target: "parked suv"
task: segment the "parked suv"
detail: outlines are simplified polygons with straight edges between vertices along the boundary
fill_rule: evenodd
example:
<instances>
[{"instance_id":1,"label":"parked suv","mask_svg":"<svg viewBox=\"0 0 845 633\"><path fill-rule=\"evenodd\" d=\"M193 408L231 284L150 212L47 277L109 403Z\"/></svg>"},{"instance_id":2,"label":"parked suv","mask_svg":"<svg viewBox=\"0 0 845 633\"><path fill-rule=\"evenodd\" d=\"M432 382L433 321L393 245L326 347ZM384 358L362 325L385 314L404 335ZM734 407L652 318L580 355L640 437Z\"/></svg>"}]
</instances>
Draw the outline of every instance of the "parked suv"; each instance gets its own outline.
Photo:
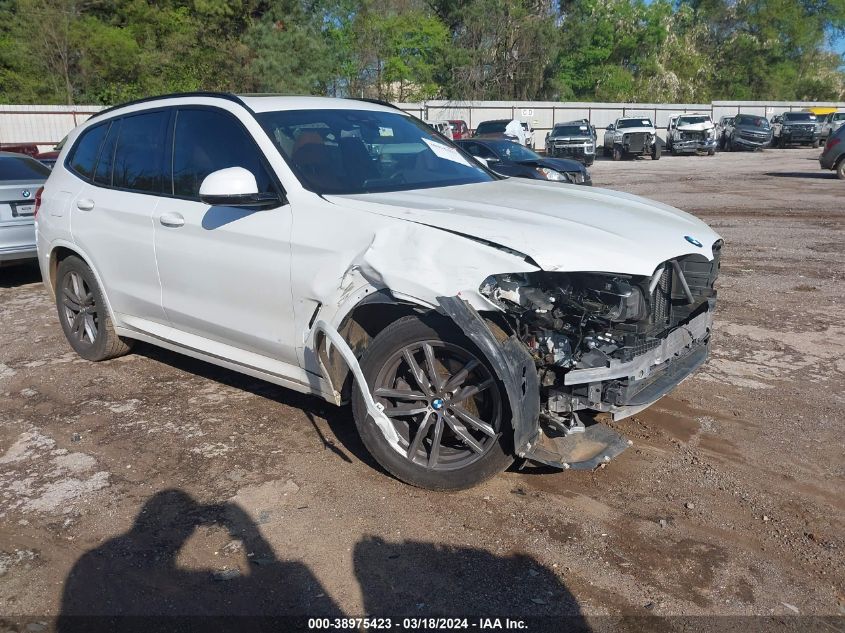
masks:
<instances>
[{"instance_id":1,"label":"parked suv","mask_svg":"<svg viewBox=\"0 0 845 633\"><path fill-rule=\"evenodd\" d=\"M418 120L386 105L341 99L196 93L153 98L102 111L72 132L44 188L37 224L38 256L46 288L56 300L59 321L71 347L87 360L100 361L127 353L134 340L142 340L339 404L351 401L354 421L366 447L384 468L406 482L432 489L463 489L496 474L518 457L561 468L596 468L629 445L616 431L585 414L600 412L617 419L634 414L659 399L703 363L708 352L721 244L719 236L700 220L668 206L623 193L536 180L500 178Z\"/></svg>"},{"instance_id":2,"label":"parked suv","mask_svg":"<svg viewBox=\"0 0 845 633\"><path fill-rule=\"evenodd\" d=\"M819 127L819 134L820 140L826 140L836 133L845 123L845 111L835 111L824 116Z\"/></svg>"},{"instance_id":3,"label":"parked suv","mask_svg":"<svg viewBox=\"0 0 845 633\"><path fill-rule=\"evenodd\" d=\"M738 114L728 122L724 131L724 149L731 151L744 149L755 150L761 149L769 145L772 139L772 132L768 121L762 116L750 114Z\"/></svg>"},{"instance_id":4,"label":"parked suv","mask_svg":"<svg viewBox=\"0 0 845 633\"><path fill-rule=\"evenodd\" d=\"M845 180L845 125L843 125L828 138L823 151L819 158L820 168L828 170L834 170L839 179Z\"/></svg>"},{"instance_id":5,"label":"parked suv","mask_svg":"<svg viewBox=\"0 0 845 633\"><path fill-rule=\"evenodd\" d=\"M811 146L815 148L819 148L819 139L817 127L818 120L816 115L809 112L786 112L781 115L774 116L771 120L772 134L772 144L781 148L794 144Z\"/></svg>"}]
</instances>

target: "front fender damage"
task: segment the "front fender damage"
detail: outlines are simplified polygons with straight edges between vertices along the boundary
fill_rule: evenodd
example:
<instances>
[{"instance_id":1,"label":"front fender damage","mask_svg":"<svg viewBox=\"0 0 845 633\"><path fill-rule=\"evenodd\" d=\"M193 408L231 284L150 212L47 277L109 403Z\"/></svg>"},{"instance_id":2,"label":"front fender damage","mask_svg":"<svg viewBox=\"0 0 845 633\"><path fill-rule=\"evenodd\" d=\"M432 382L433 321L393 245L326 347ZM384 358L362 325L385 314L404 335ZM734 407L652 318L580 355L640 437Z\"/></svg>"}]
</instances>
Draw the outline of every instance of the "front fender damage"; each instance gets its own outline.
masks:
<instances>
[{"instance_id":1,"label":"front fender damage","mask_svg":"<svg viewBox=\"0 0 845 633\"><path fill-rule=\"evenodd\" d=\"M526 348L516 336L496 336L479 313L466 302L456 297L439 297L438 302L443 310L479 348L490 362L497 377L505 389L510 409L514 438L514 450L517 455L524 457L526 451L530 449L539 431L540 393L539 380L534 361Z\"/></svg>"},{"instance_id":2,"label":"front fender damage","mask_svg":"<svg viewBox=\"0 0 845 633\"><path fill-rule=\"evenodd\" d=\"M492 364L494 372L504 387L510 408L514 439L514 451L517 456L560 469L593 469L609 461L630 446L631 442L606 425L600 424L563 429L551 424L541 423L540 384L534 360L523 343L514 335L507 335L496 327L492 329L488 323L472 306L457 297L438 297L441 308L481 350Z\"/></svg>"}]
</instances>

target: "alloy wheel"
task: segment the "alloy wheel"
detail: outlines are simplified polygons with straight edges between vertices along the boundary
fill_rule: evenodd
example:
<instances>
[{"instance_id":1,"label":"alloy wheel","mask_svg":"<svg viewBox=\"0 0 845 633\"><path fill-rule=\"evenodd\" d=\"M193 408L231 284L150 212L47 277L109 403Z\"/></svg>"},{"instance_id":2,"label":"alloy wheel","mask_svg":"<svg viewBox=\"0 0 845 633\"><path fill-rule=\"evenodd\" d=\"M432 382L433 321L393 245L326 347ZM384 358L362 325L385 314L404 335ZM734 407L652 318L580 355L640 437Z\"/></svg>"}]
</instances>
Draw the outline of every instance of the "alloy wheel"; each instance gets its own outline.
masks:
<instances>
[{"instance_id":1,"label":"alloy wheel","mask_svg":"<svg viewBox=\"0 0 845 633\"><path fill-rule=\"evenodd\" d=\"M97 337L99 326L99 316L93 292L81 274L76 271L71 271L64 277L61 287L61 303L68 326L69 333L76 341L85 345L93 345Z\"/></svg>"},{"instance_id":2,"label":"alloy wheel","mask_svg":"<svg viewBox=\"0 0 845 633\"><path fill-rule=\"evenodd\" d=\"M459 346L441 341L431 340L411 344L396 351L383 366L375 381L373 395L384 407L384 412L394 425L400 437L400 443L408 460L429 470L443 471L463 468L478 460L495 445L499 437L502 414L501 396L497 384L487 367L469 351Z\"/></svg>"}]
</instances>

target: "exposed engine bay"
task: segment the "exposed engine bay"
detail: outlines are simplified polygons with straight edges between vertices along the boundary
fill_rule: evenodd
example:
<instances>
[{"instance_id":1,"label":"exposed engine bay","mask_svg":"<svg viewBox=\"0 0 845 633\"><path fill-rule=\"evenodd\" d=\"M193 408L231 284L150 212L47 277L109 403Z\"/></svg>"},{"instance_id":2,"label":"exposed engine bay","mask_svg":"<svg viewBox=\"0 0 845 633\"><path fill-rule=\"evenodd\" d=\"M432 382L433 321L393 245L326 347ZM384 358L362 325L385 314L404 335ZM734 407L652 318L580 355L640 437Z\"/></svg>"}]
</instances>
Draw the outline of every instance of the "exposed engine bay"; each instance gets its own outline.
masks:
<instances>
[{"instance_id":1,"label":"exposed engine bay","mask_svg":"<svg viewBox=\"0 0 845 633\"><path fill-rule=\"evenodd\" d=\"M707 353L715 296L714 283L718 274L720 243L716 243L712 262L701 255L688 255L662 263L651 277L598 273L531 273L496 275L486 279L479 290L502 309L513 330L531 353L537 367L541 388L541 417L570 430L579 424L576 411L587 409L612 413L617 419L634 413L661 397L702 363Z\"/></svg>"}]
</instances>

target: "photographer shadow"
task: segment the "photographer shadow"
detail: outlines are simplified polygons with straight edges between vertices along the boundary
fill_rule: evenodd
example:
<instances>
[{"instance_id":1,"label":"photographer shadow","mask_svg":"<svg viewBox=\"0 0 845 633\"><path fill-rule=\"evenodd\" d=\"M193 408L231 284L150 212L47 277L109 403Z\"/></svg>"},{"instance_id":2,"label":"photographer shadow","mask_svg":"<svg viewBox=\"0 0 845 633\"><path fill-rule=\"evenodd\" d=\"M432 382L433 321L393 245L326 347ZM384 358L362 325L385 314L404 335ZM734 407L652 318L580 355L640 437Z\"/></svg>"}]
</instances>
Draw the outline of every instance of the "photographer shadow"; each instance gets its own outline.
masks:
<instances>
[{"instance_id":1,"label":"photographer shadow","mask_svg":"<svg viewBox=\"0 0 845 633\"><path fill-rule=\"evenodd\" d=\"M280 560L245 510L236 504L202 505L181 490L165 490L151 497L140 510L130 530L85 553L76 563L66 579L57 632L62 633L185 631L276 631L307 630L309 618L342 618L346 615L391 618L399 631L404 618L460 617L465 618L527 618L533 620L529 631L590 631L573 596L554 572L527 555L499 556L482 549L409 541L393 544L376 537L363 538L354 546L353 557L354 571L363 599L363 614L344 614L307 566L299 561ZM240 542L250 566L247 574L180 568L178 555L197 528L222 526L233 540Z\"/></svg>"},{"instance_id":2,"label":"photographer shadow","mask_svg":"<svg viewBox=\"0 0 845 633\"><path fill-rule=\"evenodd\" d=\"M77 561L66 579L57 629L58 633L112 631L216 631L239 630L242 624L251 631L279 631L280 622L288 622L292 616L339 617L342 613L307 567L296 561L280 561L247 513L236 504L202 505L181 490L166 490L156 494L145 503L129 531L86 553ZM196 528L222 525L233 540L240 541L250 566L249 573L185 569L177 566L177 556Z\"/></svg>"}]
</instances>

